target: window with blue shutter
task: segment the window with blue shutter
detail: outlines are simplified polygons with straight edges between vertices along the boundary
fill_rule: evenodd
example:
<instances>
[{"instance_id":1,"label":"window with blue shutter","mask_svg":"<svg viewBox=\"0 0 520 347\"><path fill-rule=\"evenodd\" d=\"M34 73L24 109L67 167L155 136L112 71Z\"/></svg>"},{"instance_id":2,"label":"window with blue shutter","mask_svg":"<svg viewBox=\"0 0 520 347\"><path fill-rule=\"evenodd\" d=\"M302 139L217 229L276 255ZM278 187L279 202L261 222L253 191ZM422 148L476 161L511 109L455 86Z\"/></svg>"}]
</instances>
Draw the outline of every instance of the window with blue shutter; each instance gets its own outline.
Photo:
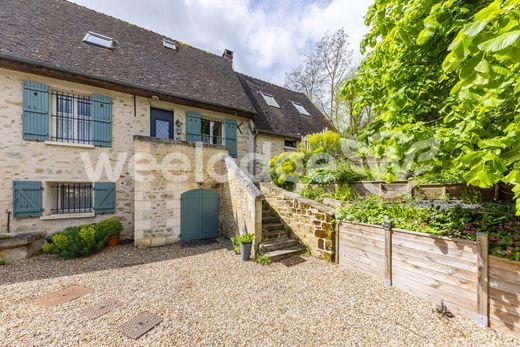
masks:
<instances>
[{"instance_id":1,"label":"window with blue shutter","mask_svg":"<svg viewBox=\"0 0 520 347\"><path fill-rule=\"evenodd\" d=\"M92 95L91 100L92 133L92 141L95 146L106 147L112 147L112 101L109 96L97 95Z\"/></svg>"},{"instance_id":2,"label":"window with blue shutter","mask_svg":"<svg viewBox=\"0 0 520 347\"><path fill-rule=\"evenodd\" d=\"M94 184L95 198L95 205L94 209L96 214L102 214L115 213L116 209L116 186L115 182L97 182Z\"/></svg>"},{"instance_id":3,"label":"window with blue shutter","mask_svg":"<svg viewBox=\"0 0 520 347\"><path fill-rule=\"evenodd\" d=\"M48 126L49 122L48 118L49 108L49 104L48 85L30 81L23 81L23 137L25 140L36 141L44 141L48 140Z\"/></svg>"},{"instance_id":4,"label":"window with blue shutter","mask_svg":"<svg viewBox=\"0 0 520 347\"><path fill-rule=\"evenodd\" d=\"M196 112L186 112L186 140L189 142L199 142L202 140L201 133L201 115Z\"/></svg>"},{"instance_id":5,"label":"window with blue shutter","mask_svg":"<svg viewBox=\"0 0 520 347\"><path fill-rule=\"evenodd\" d=\"M225 143L229 150L230 157L231 156L235 158L237 157L237 124L236 120L228 119L224 121L225 127Z\"/></svg>"},{"instance_id":6,"label":"window with blue shutter","mask_svg":"<svg viewBox=\"0 0 520 347\"><path fill-rule=\"evenodd\" d=\"M42 215L42 183L38 181L13 181L13 213L15 218L38 217Z\"/></svg>"}]
</instances>

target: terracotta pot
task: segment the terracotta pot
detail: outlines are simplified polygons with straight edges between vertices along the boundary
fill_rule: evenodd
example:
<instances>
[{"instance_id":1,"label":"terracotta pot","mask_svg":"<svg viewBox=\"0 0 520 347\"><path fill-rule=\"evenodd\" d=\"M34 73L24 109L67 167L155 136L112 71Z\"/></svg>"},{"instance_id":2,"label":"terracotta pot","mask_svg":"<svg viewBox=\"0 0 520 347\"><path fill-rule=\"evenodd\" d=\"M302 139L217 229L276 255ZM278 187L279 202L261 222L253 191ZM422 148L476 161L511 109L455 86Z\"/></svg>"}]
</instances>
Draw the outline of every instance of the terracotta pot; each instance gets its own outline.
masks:
<instances>
[{"instance_id":1,"label":"terracotta pot","mask_svg":"<svg viewBox=\"0 0 520 347\"><path fill-rule=\"evenodd\" d=\"M110 247L114 247L118 245L120 241L120 236L118 235L117 235L110 237L107 241L107 246Z\"/></svg>"}]
</instances>

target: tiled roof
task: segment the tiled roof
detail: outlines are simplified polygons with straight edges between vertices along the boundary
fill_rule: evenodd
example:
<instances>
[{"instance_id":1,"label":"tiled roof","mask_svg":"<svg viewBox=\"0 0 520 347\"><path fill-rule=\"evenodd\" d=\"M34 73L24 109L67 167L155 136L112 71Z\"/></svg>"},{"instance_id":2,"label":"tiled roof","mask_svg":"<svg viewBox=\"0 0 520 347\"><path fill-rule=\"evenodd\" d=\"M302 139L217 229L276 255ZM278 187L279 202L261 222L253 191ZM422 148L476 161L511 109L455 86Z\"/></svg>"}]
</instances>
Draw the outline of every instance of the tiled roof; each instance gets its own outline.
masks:
<instances>
[{"instance_id":1,"label":"tiled roof","mask_svg":"<svg viewBox=\"0 0 520 347\"><path fill-rule=\"evenodd\" d=\"M322 131L326 128L330 129L334 129L330 122L304 94L297 92L242 74L237 73L257 112L254 118L255 126L259 131L298 138L303 135ZM262 93L272 95L280 107L278 108L269 106L263 98ZM300 103L309 113L309 116L301 115L292 102Z\"/></svg>"},{"instance_id":2,"label":"tiled roof","mask_svg":"<svg viewBox=\"0 0 520 347\"><path fill-rule=\"evenodd\" d=\"M23 59L30 62L60 69L102 80L108 80L136 86L146 90L160 91L179 98L226 107L251 113L255 111L230 63L221 57L178 42L176 51L164 48L161 35L120 20L63 0L0 0L0 57L7 59ZM112 37L116 43L113 49L100 48L81 42L88 31Z\"/></svg>"}]
</instances>

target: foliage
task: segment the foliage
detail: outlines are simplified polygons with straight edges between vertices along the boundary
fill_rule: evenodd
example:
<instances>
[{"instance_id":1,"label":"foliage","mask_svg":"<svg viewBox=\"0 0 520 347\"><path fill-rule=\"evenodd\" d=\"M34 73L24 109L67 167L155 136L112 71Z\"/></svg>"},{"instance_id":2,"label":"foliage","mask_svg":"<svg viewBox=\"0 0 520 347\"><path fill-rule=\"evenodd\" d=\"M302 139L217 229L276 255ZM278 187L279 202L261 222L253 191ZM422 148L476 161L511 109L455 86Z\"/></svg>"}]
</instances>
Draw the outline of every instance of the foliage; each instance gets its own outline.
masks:
<instances>
[{"instance_id":1,"label":"foliage","mask_svg":"<svg viewBox=\"0 0 520 347\"><path fill-rule=\"evenodd\" d=\"M272 262L270 258L269 258L264 254L259 252L259 253L256 254L255 259L256 262L262 265L270 265Z\"/></svg>"},{"instance_id":2,"label":"foliage","mask_svg":"<svg viewBox=\"0 0 520 347\"><path fill-rule=\"evenodd\" d=\"M0 266L4 266L9 264L8 263L7 260L3 259L0 258Z\"/></svg>"},{"instance_id":3,"label":"foliage","mask_svg":"<svg viewBox=\"0 0 520 347\"><path fill-rule=\"evenodd\" d=\"M246 233L242 234L237 237L239 244L246 244L251 243L253 242L255 238L254 234L249 233Z\"/></svg>"},{"instance_id":4,"label":"foliage","mask_svg":"<svg viewBox=\"0 0 520 347\"><path fill-rule=\"evenodd\" d=\"M320 186L313 186L309 185L305 187L306 188L302 191L301 195L305 197L306 198L318 201L321 201L323 196L325 192L324 188Z\"/></svg>"},{"instance_id":5,"label":"foliage","mask_svg":"<svg viewBox=\"0 0 520 347\"><path fill-rule=\"evenodd\" d=\"M306 257L310 257L312 254L309 248L302 244L301 247L300 255Z\"/></svg>"},{"instance_id":6,"label":"foliage","mask_svg":"<svg viewBox=\"0 0 520 347\"><path fill-rule=\"evenodd\" d=\"M233 246L233 249L236 255L240 254L240 243L237 235L230 237L230 240Z\"/></svg>"},{"instance_id":7,"label":"foliage","mask_svg":"<svg viewBox=\"0 0 520 347\"><path fill-rule=\"evenodd\" d=\"M338 185L333 196L334 199L344 201L349 201L353 200L357 198L357 194L355 193L350 185L346 184Z\"/></svg>"},{"instance_id":8,"label":"foliage","mask_svg":"<svg viewBox=\"0 0 520 347\"><path fill-rule=\"evenodd\" d=\"M438 171L430 171L413 177L412 181L417 184L423 184L440 183L444 184L459 183L465 183L463 176L463 172L456 170L440 170Z\"/></svg>"},{"instance_id":9,"label":"foliage","mask_svg":"<svg viewBox=\"0 0 520 347\"><path fill-rule=\"evenodd\" d=\"M313 46L311 51L306 54L304 64L294 69L286 74L285 86L291 89L305 93L331 121L337 129L342 129L348 121L346 120L347 104L343 99L339 97L340 92L345 82L352 74L354 70L352 60L353 51L351 50L347 35L342 28L333 33L328 32Z\"/></svg>"},{"instance_id":10,"label":"foliage","mask_svg":"<svg viewBox=\"0 0 520 347\"><path fill-rule=\"evenodd\" d=\"M359 170L344 161L338 161L325 167L312 170L300 178L300 181L304 183L317 184L339 184L350 183L363 180L367 177Z\"/></svg>"},{"instance_id":11,"label":"foliage","mask_svg":"<svg viewBox=\"0 0 520 347\"><path fill-rule=\"evenodd\" d=\"M307 148L303 147L304 145L302 142L302 151L308 156L314 154L323 153L329 155L333 158L337 158L341 156L342 152L341 141L341 137L338 133L331 131L327 131L325 132L310 134L306 136L306 142Z\"/></svg>"},{"instance_id":12,"label":"foliage","mask_svg":"<svg viewBox=\"0 0 520 347\"><path fill-rule=\"evenodd\" d=\"M475 189L472 189L468 188L463 191L461 195L461 199L464 203L469 204L479 204L483 201L481 192Z\"/></svg>"},{"instance_id":13,"label":"foliage","mask_svg":"<svg viewBox=\"0 0 520 347\"><path fill-rule=\"evenodd\" d=\"M509 258L515 260L520 260L520 223L519 218L515 216L515 210L513 206L500 204L490 204L484 205L477 209L473 208L464 208L457 206L451 208L432 205L421 207L410 201L403 203L385 203L376 197L372 196L362 200L355 201L339 211L338 218L355 222L382 225L385 220L392 220L396 228L472 240L476 240L477 232L486 232L490 234L490 252L495 255Z\"/></svg>"},{"instance_id":14,"label":"foliage","mask_svg":"<svg viewBox=\"0 0 520 347\"><path fill-rule=\"evenodd\" d=\"M413 162L429 167L460 170L469 184L485 188L501 181L512 184L520 214L520 115L519 110L520 82L520 2L516 0L435 0L423 1L401 0L378 0L370 8L365 19L371 30L362 41L362 50L368 54L361 65L356 80L349 84L359 92L357 108L370 107L378 116L366 129L360 138L377 158L384 157L405 172ZM419 158L417 146L426 142L430 156ZM397 168L393 167L387 171L386 179L393 180L398 176Z\"/></svg>"},{"instance_id":15,"label":"foliage","mask_svg":"<svg viewBox=\"0 0 520 347\"><path fill-rule=\"evenodd\" d=\"M275 156L270 161L270 178L275 184L285 188L291 188L298 180L299 176L303 173L304 167L304 154L300 152L290 152L292 153L283 152Z\"/></svg>"},{"instance_id":16,"label":"foliage","mask_svg":"<svg viewBox=\"0 0 520 347\"><path fill-rule=\"evenodd\" d=\"M90 225L85 225L69 227L58 233L53 234L51 238L52 242L43 244L41 249L45 252L55 254L67 259L88 256L104 248L108 239L112 236L114 232L122 230L122 227L112 218L99 223L94 227Z\"/></svg>"},{"instance_id":17,"label":"foliage","mask_svg":"<svg viewBox=\"0 0 520 347\"><path fill-rule=\"evenodd\" d=\"M122 224L120 220L116 218L110 218L102 221L96 224L95 227L97 233L103 234L108 238L109 238L113 236L119 235L123 229L123 228Z\"/></svg>"}]
</instances>

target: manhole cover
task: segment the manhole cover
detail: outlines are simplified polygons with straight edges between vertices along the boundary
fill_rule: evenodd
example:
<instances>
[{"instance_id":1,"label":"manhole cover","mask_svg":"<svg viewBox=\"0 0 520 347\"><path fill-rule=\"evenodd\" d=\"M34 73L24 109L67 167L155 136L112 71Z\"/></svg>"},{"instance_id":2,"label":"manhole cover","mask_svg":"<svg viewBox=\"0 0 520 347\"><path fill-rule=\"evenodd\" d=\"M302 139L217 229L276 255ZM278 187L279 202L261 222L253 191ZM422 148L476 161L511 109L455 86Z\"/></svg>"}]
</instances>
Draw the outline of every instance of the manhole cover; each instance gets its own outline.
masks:
<instances>
[{"instance_id":1,"label":"manhole cover","mask_svg":"<svg viewBox=\"0 0 520 347\"><path fill-rule=\"evenodd\" d=\"M108 299L86 309L82 312L87 318L92 320L102 316L118 307L122 305L120 302L113 299Z\"/></svg>"},{"instance_id":2,"label":"manhole cover","mask_svg":"<svg viewBox=\"0 0 520 347\"><path fill-rule=\"evenodd\" d=\"M289 267L297 265L305 262L306 260L300 256L296 255L289 258L284 259L280 261L283 264L287 267Z\"/></svg>"},{"instance_id":3,"label":"manhole cover","mask_svg":"<svg viewBox=\"0 0 520 347\"><path fill-rule=\"evenodd\" d=\"M149 331L161 322L162 318L157 315L147 312L141 312L135 317L129 321L119 327L119 331L129 337L133 339L137 339Z\"/></svg>"},{"instance_id":4,"label":"manhole cover","mask_svg":"<svg viewBox=\"0 0 520 347\"><path fill-rule=\"evenodd\" d=\"M56 292L50 293L36 300L35 304L46 308L58 305L78 298L86 294L95 292L94 289L77 286L72 286Z\"/></svg>"}]
</instances>

